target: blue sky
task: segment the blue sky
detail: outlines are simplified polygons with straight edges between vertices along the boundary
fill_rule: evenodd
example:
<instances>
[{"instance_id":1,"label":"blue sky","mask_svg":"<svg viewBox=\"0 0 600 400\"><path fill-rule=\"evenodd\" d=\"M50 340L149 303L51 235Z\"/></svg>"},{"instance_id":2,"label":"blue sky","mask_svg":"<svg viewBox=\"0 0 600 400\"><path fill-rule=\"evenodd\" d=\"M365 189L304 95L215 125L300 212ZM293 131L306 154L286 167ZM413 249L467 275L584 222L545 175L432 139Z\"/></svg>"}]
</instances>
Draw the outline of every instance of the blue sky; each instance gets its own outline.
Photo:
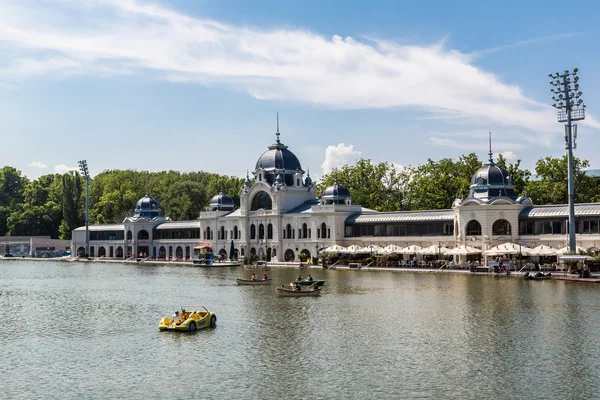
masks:
<instances>
[{"instance_id":1,"label":"blue sky","mask_svg":"<svg viewBox=\"0 0 600 400\"><path fill-rule=\"evenodd\" d=\"M3 165L13 165L31 178L76 167L78 159L87 159L92 175L108 169L207 171L243 177L274 138L276 112L280 113L281 137L314 177L360 157L407 166L420 164L431 158L455 157L474 151L485 160L488 131L493 133L494 150L532 169L538 157L564 155L562 129L552 108L547 73L578 67L588 118L580 123L577 156L590 160L593 168L600 168L597 160L600 100L598 28L599 5L592 1L577 2L565 9L563 1L452 2L378 1L249 1L17 0L0 2L0 94Z\"/></svg>"}]
</instances>

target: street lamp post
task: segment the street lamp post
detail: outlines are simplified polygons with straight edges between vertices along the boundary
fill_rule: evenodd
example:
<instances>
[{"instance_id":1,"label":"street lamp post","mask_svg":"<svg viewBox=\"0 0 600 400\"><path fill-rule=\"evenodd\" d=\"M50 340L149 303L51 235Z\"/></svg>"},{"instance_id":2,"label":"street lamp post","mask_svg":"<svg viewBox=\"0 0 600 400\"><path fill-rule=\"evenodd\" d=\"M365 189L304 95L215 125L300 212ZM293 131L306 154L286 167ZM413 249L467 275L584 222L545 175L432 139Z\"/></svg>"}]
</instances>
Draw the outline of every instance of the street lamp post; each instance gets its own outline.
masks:
<instances>
[{"instance_id":1,"label":"street lamp post","mask_svg":"<svg viewBox=\"0 0 600 400\"><path fill-rule=\"evenodd\" d=\"M370 243L370 257L372 260L373 256L373 245L374 247L373 243Z\"/></svg>"},{"instance_id":2,"label":"street lamp post","mask_svg":"<svg viewBox=\"0 0 600 400\"><path fill-rule=\"evenodd\" d=\"M552 98L555 102L552 106L557 109L558 122L566 122L565 129L565 147L568 151L568 191L569 213L569 252L574 255L576 249L575 230L575 219L574 206L575 194L573 176L573 151L576 147L577 126L571 122L585 119L585 105L580 98L582 94L579 88L577 72L579 68L574 68L572 72L565 70L563 74L555 73L548 76L553 79L549 83L553 86L551 90L554 95Z\"/></svg>"},{"instance_id":3,"label":"street lamp post","mask_svg":"<svg viewBox=\"0 0 600 400\"><path fill-rule=\"evenodd\" d=\"M78 162L79 166L80 172L85 179L86 185L85 211L85 221L86 231L85 235L86 245L85 258L87 259L89 256L89 172L86 160L82 160Z\"/></svg>"},{"instance_id":4,"label":"street lamp post","mask_svg":"<svg viewBox=\"0 0 600 400\"><path fill-rule=\"evenodd\" d=\"M520 241L519 244L519 272L522 268L522 251L521 247L522 245Z\"/></svg>"}]
</instances>

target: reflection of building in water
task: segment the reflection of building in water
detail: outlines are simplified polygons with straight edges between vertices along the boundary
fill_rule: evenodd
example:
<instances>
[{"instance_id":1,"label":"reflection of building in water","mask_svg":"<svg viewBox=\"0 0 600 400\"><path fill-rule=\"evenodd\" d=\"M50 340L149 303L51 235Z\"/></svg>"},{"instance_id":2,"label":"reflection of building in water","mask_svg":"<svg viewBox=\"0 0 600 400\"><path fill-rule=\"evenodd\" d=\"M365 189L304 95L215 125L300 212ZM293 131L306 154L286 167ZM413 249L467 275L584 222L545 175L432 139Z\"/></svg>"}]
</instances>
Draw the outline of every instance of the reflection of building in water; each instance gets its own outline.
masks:
<instances>
[{"instance_id":1,"label":"reflection of building in water","mask_svg":"<svg viewBox=\"0 0 600 400\"><path fill-rule=\"evenodd\" d=\"M48 236L35 236L31 237L27 236L8 236L4 237L0 237L0 257L9 254L15 257L55 257L65 255L70 249L71 242L67 240L52 239Z\"/></svg>"},{"instance_id":2,"label":"reflection of building in water","mask_svg":"<svg viewBox=\"0 0 600 400\"><path fill-rule=\"evenodd\" d=\"M325 190L319 199L308 172L304 171L298 158L280 140L278 131L276 140L258 159L252 171L253 181L248 175L240 190L240 208L235 209L232 199L224 193L215 194L205 212L200 213L199 220L175 222L162 215L158 201L148 194L137 202L133 215L119 224L90 226L90 257L125 258L132 256L165 259L190 259L198 245L210 246L214 252L228 257L233 246L234 256L254 255L280 261L297 261L299 252L310 258L321 249L337 244L347 246L354 244L362 247L394 245L404 247L409 245L451 247L461 244L486 249L508 241L530 247L543 244L560 249L568 244L568 205L534 206L528 197L518 195L507 171L494 163L490 152L490 158L472 177L469 196L455 200L451 209L414 211L378 212L353 204L349 190L337 181ZM578 246L597 251L600 246L600 203L575 205ZM85 250L85 226L73 231L72 254L83 254Z\"/></svg>"}]
</instances>

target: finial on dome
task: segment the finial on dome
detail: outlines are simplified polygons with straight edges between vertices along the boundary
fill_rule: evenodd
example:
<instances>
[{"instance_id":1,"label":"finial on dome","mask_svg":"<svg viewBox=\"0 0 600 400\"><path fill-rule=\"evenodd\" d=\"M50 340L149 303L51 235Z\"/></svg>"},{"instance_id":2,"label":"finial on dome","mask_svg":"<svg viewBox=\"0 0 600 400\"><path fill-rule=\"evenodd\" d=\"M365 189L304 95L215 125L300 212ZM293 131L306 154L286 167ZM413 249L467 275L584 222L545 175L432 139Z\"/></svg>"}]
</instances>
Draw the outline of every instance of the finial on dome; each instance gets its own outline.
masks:
<instances>
[{"instance_id":1,"label":"finial on dome","mask_svg":"<svg viewBox=\"0 0 600 400\"><path fill-rule=\"evenodd\" d=\"M310 167L308 167L307 170L307 177L310 177Z\"/></svg>"},{"instance_id":2,"label":"finial on dome","mask_svg":"<svg viewBox=\"0 0 600 400\"><path fill-rule=\"evenodd\" d=\"M277 135L276 141L279 145L280 144L280 140L279 123L279 115L277 112L277 126L276 137Z\"/></svg>"},{"instance_id":3,"label":"finial on dome","mask_svg":"<svg viewBox=\"0 0 600 400\"><path fill-rule=\"evenodd\" d=\"M489 133L489 158L490 164L494 164L493 158L492 145L492 141L491 137L492 135L490 131Z\"/></svg>"}]
</instances>

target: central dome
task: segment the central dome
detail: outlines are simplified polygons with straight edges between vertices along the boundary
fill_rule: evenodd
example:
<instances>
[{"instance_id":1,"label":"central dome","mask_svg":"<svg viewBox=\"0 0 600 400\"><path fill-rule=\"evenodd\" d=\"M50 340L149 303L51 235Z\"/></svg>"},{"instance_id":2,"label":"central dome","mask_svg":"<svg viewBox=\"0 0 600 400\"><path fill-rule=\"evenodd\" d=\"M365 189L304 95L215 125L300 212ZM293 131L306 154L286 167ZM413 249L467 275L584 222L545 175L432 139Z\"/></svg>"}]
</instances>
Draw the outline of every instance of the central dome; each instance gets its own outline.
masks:
<instances>
[{"instance_id":1,"label":"central dome","mask_svg":"<svg viewBox=\"0 0 600 400\"><path fill-rule=\"evenodd\" d=\"M302 170L301 164L296 156L287 147L280 143L269 146L269 150L266 151L261 155L256 163L256 169L262 169L268 172L276 170L293 171Z\"/></svg>"},{"instance_id":2,"label":"central dome","mask_svg":"<svg viewBox=\"0 0 600 400\"><path fill-rule=\"evenodd\" d=\"M472 177L469 197L481 199L483 200L498 197L505 197L514 200L518 197L517 196L514 190L514 185L512 179L507 170L497 165L490 159L490 162L481 167Z\"/></svg>"}]
</instances>

